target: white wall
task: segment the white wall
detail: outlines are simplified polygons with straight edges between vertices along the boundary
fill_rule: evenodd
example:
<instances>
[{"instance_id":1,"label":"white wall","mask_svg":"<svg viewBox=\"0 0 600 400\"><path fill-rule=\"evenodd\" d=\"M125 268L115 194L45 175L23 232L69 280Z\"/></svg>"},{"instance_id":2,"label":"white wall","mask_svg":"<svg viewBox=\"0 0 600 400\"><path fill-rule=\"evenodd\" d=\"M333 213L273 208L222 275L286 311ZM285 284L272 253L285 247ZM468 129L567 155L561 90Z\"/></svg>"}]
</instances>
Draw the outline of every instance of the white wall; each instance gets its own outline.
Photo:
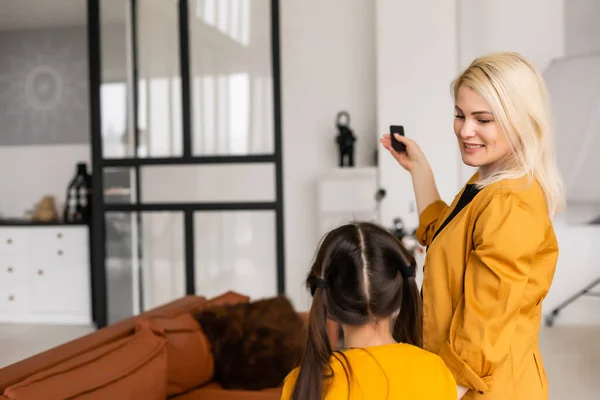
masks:
<instances>
[{"instance_id":1,"label":"white wall","mask_svg":"<svg viewBox=\"0 0 600 400\"><path fill-rule=\"evenodd\" d=\"M450 201L459 188L458 174L459 162L455 137L452 130L453 122L453 106L449 86L457 71L457 35L454 3L446 0L433 0L417 2L401 0L378 0L376 16L377 48L377 76L378 132L387 132L389 125L396 124L405 126L405 135L417 141L427 156L432 166L441 196ZM388 191L381 208L382 224L391 224L393 218L399 216L410 226L415 227L418 219L410 177L385 150L379 153L380 185Z\"/></svg>"},{"instance_id":2,"label":"white wall","mask_svg":"<svg viewBox=\"0 0 600 400\"><path fill-rule=\"evenodd\" d=\"M513 51L521 54L529 59L543 72L553 60L565 55L564 13L563 4L564 0L510 0L496 1L460 0L458 16L459 36L458 57L460 70L464 69L477 57L487 53L499 51ZM464 182L470 178L475 169L462 165L461 170L460 182Z\"/></svg>"},{"instance_id":3,"label":"white wall","mask_svg":"<svg viewBox=\"0 0 600 400\"><path fill-rule=\"evenodd\" d=\"M466 67L476 56L495 51L514 51L522 54L542 69L546 68L553 58L561 57L564 53L565 42L564 35L564 17L563 0L510 0L496 1L460 0L459 24L460 30L460 58L461 68Z\"/></svg>"},{"instance_id":4,"label":"white wall","mask_svg":"<svg viewBox=\"0 0 600 400\"><path fill-rule=\"evenodd\" d=\"M23 218L25 212L34 208L36 203L45 195L51 195L55 197L58 210L61 216L68 184L76 173L76 163L84 162L90 165L90 145L65 145L47 146L0 146L0 158L1 162L0 175L0 192L3 198L0 202L0 218Z\"/></svg>"},{"instance_id":5,"label":"white wall","mask_svg":"<svg viewBox=\"0 0 600 400\"><path fill-rule=\"evenodd\" d=\"M359 139L356 144L358 166L370 164L376 146L375 47L375 28L374 5L373 1L357 0L302 0L304 1L280 1L283 137L286 266L286 289L298 309L307 309L309 298L303 284L319 239L316 209L316 179L337 164L337 150L334 143L336 133L334 124L337 111L349 110L352 120L351 125Z\"/></svg>"},{"instance_id":6,"label":"white wall","mask_svg":"<svg viewBox=\"0 0 600 400\"><path fill-rule=\"evenodd\" d=\"M598 252L598 244L600 240L600 226L586 226L567 224L564 220L564 214L555 220L555 229L559 244L559 259L552 287L543 304L544 313L548 314L560 303L577 293L596 279L600 278L600 252ZM600 303L600 297L581 297L561 312L555 324L600 324L600 314L597 310Z\"/></svg>"},{"instance_id":7,"label":"white wall","mask_svg":"<svg viewBox=\"0 0 600 400\"><path fill-rule=\"evenodd\" d=\"M566 55L570 56L575 55L581 55L600 52L600 25L598 22L600 18L600 2L596 0L565 0L565 43Z\"/></svg>"}]
</instances>

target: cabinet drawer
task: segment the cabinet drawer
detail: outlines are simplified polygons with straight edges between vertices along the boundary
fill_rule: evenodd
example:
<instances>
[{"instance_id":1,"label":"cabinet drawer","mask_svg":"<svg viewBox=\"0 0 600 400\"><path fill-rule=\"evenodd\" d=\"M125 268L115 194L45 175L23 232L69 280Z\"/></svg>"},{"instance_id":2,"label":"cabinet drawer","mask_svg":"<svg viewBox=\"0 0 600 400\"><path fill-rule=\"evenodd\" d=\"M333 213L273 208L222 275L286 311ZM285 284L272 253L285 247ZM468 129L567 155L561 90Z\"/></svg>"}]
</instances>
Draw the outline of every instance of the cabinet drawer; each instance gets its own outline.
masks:
<instances>
[{"instance_id":1,"label":"cabinet drawer","mask_svg":"<svg viewBox=\"0 0 600 400\"><path fill-rule=\"evenodd\" d=\"M9 280L16 281L21 281L26 279L28 270L28 264L26 260L18 258L12 258L4 257L0 262L0 287L8 283Z\"/></svg>"},{"instance_id":2,"label":"cabinet drawer","mask_svg":"<svg viewBox=\"0 0 600 400\"><path fill-rule=\"evenodd\" d=\"M31 231L30 236L30 245L35 246L60 247L69 247L85 249L89 246L88 237L88 232L87 227L42 227Z\"/></svg>"},{"instance_id":3,"label":"cabinet drawer","mask_svg":"<svg viewBox=\"0 0 600 400\"><path fill-rule=\"evenodd\" d=\"M27 279L27 275L23 271L19 271L17 267L5 267L4 270L0 271L0 313L6 313L10 314L27 312L29 304L29 291Z\"/></svg>"},{"instance_id":4,"label":"cabinet drawer","mask_svg":"<svg viewBox=\"0 0 600 400\"><path fill-rule=\"evenodd\" d=\"M0 228L0 255L13 254L26 254L28 250L29 246L29 236L25 228L16 228L13 227L9 228Z\"/></svg>"},{"instance_id":5,"label":"cabinet drawer","mask_svg":"<svg viewBox=\"0 0 600 400\"><path fill-rule=\"evenodd\" d=\"M31 263L36 266L40 265L55 264L72 264L87 263L89 256L88 232L86 227L43 227L32 232L30 239L30 244L35 250L31 258Z\"/></svg>"},{"instance_id":6,"label":"cabinet drawer","mask_svg":"<svg viewBox=\"0 0 600 400\"><path fill-rule=\"evenodd\" d=\"M31 271L30 282L31 294L30 303L31 311L41 313L68 314L80 314L84 315L89 312L89 285L87 269L87 264L68 264L61 263L57 264L46 264L46 266L37 266Z\"/></svg>"},{"instance_id":7,"label":"cabinet drawer","mask_svg":"<svg viewBox=\"0 0 600 400\"><path fill-rule=\"evenodd\" d=\"M60 264L87 264L89 255L88 256L87 248L84 249L67 246L39 246L30 259L30 263L33 269L40 266L46 266Z\"/></svg>"},{"instance_id":8,"label":"cabinet drawer","mask_svg":"<svg viewBox=\"0 0 600 400\"><path fill-rule=\"evenodd\" d=\"M62 227L40 227L31 231L31 240L39 244L56 245L65 245L88 246L88 228L84 226L66 226Z\"/></svg>"},{"instance_id":9,"label":"cabinet drawer","mask_svg":"<svg viewBox=\"0 0 600 400\"><path fill-rule=\"evenodd\" d=\"M15 273L27 270L29 263L29 258L27 254L0 254L0 276L3 276L4 273Z\"/></svg>"}]
</instances>

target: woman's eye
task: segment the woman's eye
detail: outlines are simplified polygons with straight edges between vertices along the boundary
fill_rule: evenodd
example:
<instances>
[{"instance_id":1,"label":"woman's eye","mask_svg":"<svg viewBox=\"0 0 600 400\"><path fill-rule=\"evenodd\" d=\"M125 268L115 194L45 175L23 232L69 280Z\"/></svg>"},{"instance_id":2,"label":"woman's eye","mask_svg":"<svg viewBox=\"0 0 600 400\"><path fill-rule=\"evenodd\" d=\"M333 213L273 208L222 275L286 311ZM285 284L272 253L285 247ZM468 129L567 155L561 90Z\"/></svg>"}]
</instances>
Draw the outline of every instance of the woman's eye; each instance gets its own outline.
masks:
<instances>
[{"instance_id":1,"label":"woman's eye","mask_svg":"<svg viewBox=\"0 0 600 400\"><path fill-rule=\"evenodd\" d=\"M479 123L484 124L491 122L491 120L478 120Z\"/></svg>"}]
</instances>

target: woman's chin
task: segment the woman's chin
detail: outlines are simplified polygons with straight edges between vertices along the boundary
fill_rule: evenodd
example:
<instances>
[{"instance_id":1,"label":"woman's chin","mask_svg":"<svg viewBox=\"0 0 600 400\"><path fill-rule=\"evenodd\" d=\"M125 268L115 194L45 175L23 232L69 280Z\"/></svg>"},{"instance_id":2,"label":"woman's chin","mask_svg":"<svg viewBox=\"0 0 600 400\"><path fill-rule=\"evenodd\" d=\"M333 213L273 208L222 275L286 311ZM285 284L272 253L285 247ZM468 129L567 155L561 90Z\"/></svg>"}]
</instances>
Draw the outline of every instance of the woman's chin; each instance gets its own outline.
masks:
<instances>
[{"instance_id":1,"label":"woman's chin","mask_svg":"<svg viewBox=\"0 0 600 400\"><path fill-rule=\"evenodd\" d=\"M464 164L471 167L476 168L480 167L482 164L468 155L463 154L462 156L462 160Z\"/></svg>"}]
</instances>

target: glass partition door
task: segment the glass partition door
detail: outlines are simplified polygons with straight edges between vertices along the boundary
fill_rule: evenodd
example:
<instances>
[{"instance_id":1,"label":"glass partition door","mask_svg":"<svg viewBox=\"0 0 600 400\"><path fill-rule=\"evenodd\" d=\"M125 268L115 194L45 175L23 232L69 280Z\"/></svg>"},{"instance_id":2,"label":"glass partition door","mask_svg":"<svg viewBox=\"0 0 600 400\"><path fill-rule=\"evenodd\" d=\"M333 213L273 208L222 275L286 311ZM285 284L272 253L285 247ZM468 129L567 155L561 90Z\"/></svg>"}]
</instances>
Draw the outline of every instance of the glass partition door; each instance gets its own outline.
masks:
<instances>
[{"instance_id":1,"label":"glass partition door","mask_svg":"<svg viewBox=\"0 0 600 400\"><path fill-rule=\"evenodd\" d=\"M198 294L209 297L232 289L256 298L284 293L283 206L278 23L278 0L88 0L93 159L93 265L94 319L100 327L165 303L187 294Z\"/></svg>"}]
</instances>

